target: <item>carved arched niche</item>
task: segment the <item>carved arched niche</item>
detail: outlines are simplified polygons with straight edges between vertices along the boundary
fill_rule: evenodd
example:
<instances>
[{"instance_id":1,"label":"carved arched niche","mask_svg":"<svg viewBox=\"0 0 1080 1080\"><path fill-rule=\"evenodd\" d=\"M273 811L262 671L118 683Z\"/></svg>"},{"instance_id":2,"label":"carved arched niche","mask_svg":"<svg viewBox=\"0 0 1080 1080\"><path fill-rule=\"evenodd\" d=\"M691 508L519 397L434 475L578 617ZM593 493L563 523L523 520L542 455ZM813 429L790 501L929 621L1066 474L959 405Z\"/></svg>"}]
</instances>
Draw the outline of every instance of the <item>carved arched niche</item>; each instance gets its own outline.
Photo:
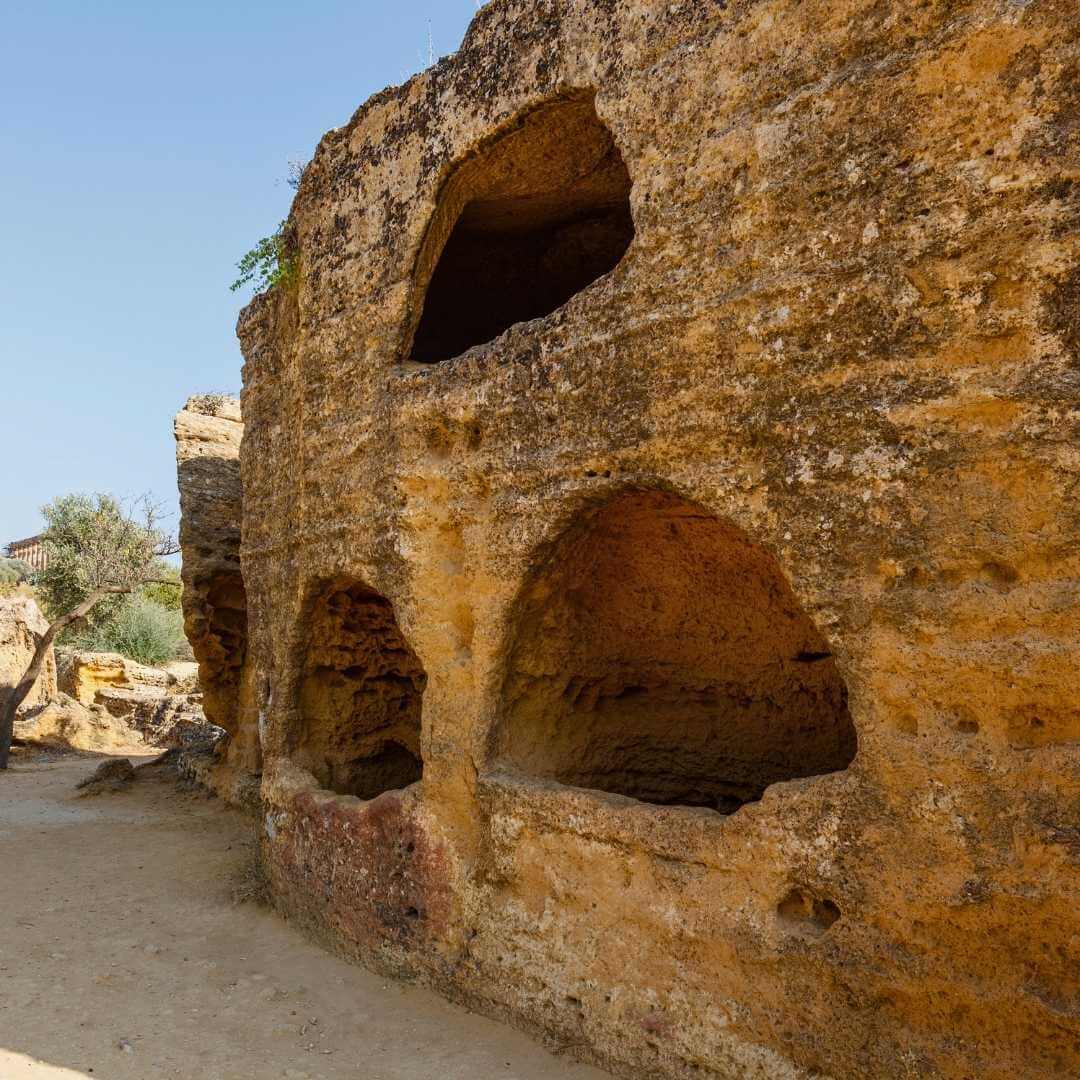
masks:
<instances>
[{"instance_id":1,"label":"carved arched niche","mask_svg":"<svg viewBox=\"0 0 1080 1080\"><path fill-rule=\"evenodd\" d=\"M726 813L757 799L774 782L842 770L852 761L857 745L843 682L825 641L801 606L776 560L742 531L692 503L662 491L622 492L571 526L522 598L504 688L502 721L496 736L499 765L522 773L656 803L706 806Z\"/></svg>"},{"instance_id":2,"label":"carved arched niche","mask_svg":"<svg viewBox=\"0 0 1080 1080\"><path fill-rule=\"evenodd\" d=\"M596 112L594 92L580 92L559 97L524 114L512 128L487 143L457 166L440 193L438 206L418 258L411 310L409 360L428 363L446 360L497 337L512 325L548 315L617 265L635 236L629 199L632 182L621 154Z\"/></svg>"},{"instance_id":3,"label":"carved arched niche","mask_svg":"<svg viewBox=\"0 0 1080 1080\"><path fill-rule=\"evenodd\" d=\"M337 578L320 586L306 610L305 645L298 695L299 720L292 753L293 760L313 774L324 788L365 799L418 781L423 773L420 751L422 698L427 678L419 660L399 629L390 601L353 578Z\"/></svg>"}]
</instances>

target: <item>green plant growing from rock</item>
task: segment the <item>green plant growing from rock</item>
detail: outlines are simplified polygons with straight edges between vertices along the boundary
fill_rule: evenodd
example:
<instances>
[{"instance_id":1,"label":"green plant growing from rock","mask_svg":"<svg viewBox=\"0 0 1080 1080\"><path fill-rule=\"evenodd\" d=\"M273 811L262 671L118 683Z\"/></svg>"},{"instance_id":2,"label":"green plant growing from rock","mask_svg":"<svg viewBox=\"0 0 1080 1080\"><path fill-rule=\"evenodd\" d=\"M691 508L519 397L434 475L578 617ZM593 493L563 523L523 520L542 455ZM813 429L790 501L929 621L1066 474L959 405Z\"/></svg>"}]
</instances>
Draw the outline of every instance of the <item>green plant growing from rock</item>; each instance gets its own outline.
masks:
<instances>
[{"instance_id":1,"label":"green plant growing from rock","mask_svg":"<svg viewBox=\"0 0 1080 1080\"><path fill-rule=\"evenodd\" d=\"M287 222L282 221L272 235L263 238L241 258L237 265L239 275L230 287L232 291L236 291L253 282L255 293L262 293L280 285L289 285L296 279L298 266L295 249Z\"/></svg>"}]
</instances>

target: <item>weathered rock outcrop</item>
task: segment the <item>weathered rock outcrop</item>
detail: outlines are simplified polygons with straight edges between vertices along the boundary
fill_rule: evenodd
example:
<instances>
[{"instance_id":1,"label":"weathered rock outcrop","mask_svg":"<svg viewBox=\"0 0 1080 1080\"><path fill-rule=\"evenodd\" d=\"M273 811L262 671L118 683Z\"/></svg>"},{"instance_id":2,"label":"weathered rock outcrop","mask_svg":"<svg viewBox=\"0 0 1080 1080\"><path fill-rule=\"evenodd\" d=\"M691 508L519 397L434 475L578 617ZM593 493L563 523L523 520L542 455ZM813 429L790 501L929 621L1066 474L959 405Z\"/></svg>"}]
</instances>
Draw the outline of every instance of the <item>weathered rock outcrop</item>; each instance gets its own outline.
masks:
<instances>
[{"instance_id":1,"label":"weathered rock outcrop","mask_svg":"<svg viewBox=\"0 0 1080 1080\"><path fill-rule=\"evenodd\" d=\"M370 101L323 140L305 173L287 227L297 273L244 311L243 572L252 707L232 732L261 730L267 859L279 905L345 950L535 1028L630 1076L1043 1079L1080 1073L1080 830L1080 564L1076 405L1080 391L1080 22L1064 0L730 2L493 0L480 11L458 55ZM199 532L187 524L185 574L199 570Z\"/></svg>"},{"instance_id":2,"label":"weathered rock outcrop","mask_svg":"<svg viewBox=\"0 0 1080 1080\"><path fill-rule=\"evenodd\" d=\"M117 654L63 649L60 653L58 688L85 707L99 706L120 721L133 738L152 747L177 748L195 741L201 744L211 743L222 734L220 729L209 723L203 712L203 696L197 687L197 665L185 662L175 662L158 668L144 665Z\"/></svg>"},{"instance_id":3,"label":"weathered rock outcrop","mask_svg":"<svg viewBox=\"0 0 1080 1080\"><path fill-rule=\"evenodd\" d=\"M130 788L137 778L137 772L131 762L125 759L104 762L89 776L80 781L76 786L80 793L80 797L91 797L103 794L111 794L121 792Z\"/></svg>"},{"instance_id":4,"label":"weathered rock outcrop","mask_svg":"<svg viewBox=\"0 0 1080 1080\"><path fill-rule=\"evenodd\" d=\"M0 695L17 685L30 663L37 645L48 629L48 623L34 599L27 597L9 597L0 599ZM51 647L41 672L30 693L24 700L22 708L31 708L45 703L55 696L57 686L55 657Z\"/></svg>"},{"instance_id":5,"label":"weathered rock outcrop","mask_svg":"<svg viewBox=\"0 0 1080 1080\"><path fill-rule=\"evenodd\" d=\"M66 648L60 650L58 688L83 704L100 703L116 715L123 715L127 710L122 703L142 697L159 697L167 693L186 692L194 689L194 665L179 662L163 667L154 667L142 664L116 653L94 652Z\"/></svg>"},{"instance_id":6,"label":"weathered rock outcrop","mask_svg":"<svg viewBox=\"0 0 1080 1080\"><path fill-rule=\"evenodd\" d=\"M229 767L246 774L258 774L260 757L257 728L242 724L246 706L245 676L247 652L246 597L240 564L241 487L239 453L242 430L238 400L217 394L191 397L175 420L181 517L182 572L185 630L199 666L202 706L207 719L229 735L223 750Z\"/></svg>"},{"instance_id":7,"label":"weathered rock outcrop","mask_svg":"<svg viewBox=\"0 0 1080 1080\"><path fill-rule=\"evenodd\" d=\"M85 704L60 691L51 701L22 710L15 724L14 735L19 742L98 753L151 752L156 744L147 740L127 722L115 716L100 704Z\"/></svg>"}]
</instances>

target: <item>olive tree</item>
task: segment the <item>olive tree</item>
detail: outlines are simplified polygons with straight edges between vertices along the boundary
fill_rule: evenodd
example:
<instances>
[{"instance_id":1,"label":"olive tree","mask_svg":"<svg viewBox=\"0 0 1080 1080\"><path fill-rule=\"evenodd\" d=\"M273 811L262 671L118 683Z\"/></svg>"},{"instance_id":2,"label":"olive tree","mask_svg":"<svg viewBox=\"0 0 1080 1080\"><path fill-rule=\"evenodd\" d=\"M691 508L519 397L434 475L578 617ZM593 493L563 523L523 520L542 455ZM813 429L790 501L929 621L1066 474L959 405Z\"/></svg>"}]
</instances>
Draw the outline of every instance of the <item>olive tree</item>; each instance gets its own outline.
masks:
<instances>
[{"instance_id":1,"label":"olive tree","mask_svg":"<svg viewBox=\"0 0 1080 1080\"><path fill-rule=\"evenodd\" d=\"M37 643L31 662L15 687L0 689L0 770L7 767L16 712L35 684L51 645L62 631L107 609L150 582L169 580L161 559L180 550L174 539L160 527L160 510L147 496L126 507L110 496L74 494L59 498L41 509L46 525L42 538L48 554L48 567L37 575L37 586L51 621L47 631Z\"/></svg>"}]
</instances>

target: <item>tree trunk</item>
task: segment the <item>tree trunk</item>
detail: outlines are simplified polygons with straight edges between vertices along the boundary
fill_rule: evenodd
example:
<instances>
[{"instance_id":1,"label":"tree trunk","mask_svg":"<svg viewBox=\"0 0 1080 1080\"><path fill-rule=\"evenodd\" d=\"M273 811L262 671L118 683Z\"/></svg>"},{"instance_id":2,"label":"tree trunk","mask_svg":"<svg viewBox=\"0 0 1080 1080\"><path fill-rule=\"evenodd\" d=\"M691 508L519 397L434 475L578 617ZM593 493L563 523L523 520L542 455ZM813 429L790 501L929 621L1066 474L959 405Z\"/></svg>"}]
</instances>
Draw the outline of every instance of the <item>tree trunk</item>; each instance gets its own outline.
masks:
<instances>
[{"instance_id":1,"label":"tree trunk","mask_svg":"<svg viewBox=\"0 0 1080 1080\"><path fill-rule=\"evenodd\" d=\"M57 635L70 624L82 618L106 595L131 592L132 587L106 586L95 590L73 610L55 620L37 644L30 664L18 684L9 690L0 704L0 770L5 770L8 764L16 712L31 691L40 673L49 649Z\"/></svg>"}]
</instances>

